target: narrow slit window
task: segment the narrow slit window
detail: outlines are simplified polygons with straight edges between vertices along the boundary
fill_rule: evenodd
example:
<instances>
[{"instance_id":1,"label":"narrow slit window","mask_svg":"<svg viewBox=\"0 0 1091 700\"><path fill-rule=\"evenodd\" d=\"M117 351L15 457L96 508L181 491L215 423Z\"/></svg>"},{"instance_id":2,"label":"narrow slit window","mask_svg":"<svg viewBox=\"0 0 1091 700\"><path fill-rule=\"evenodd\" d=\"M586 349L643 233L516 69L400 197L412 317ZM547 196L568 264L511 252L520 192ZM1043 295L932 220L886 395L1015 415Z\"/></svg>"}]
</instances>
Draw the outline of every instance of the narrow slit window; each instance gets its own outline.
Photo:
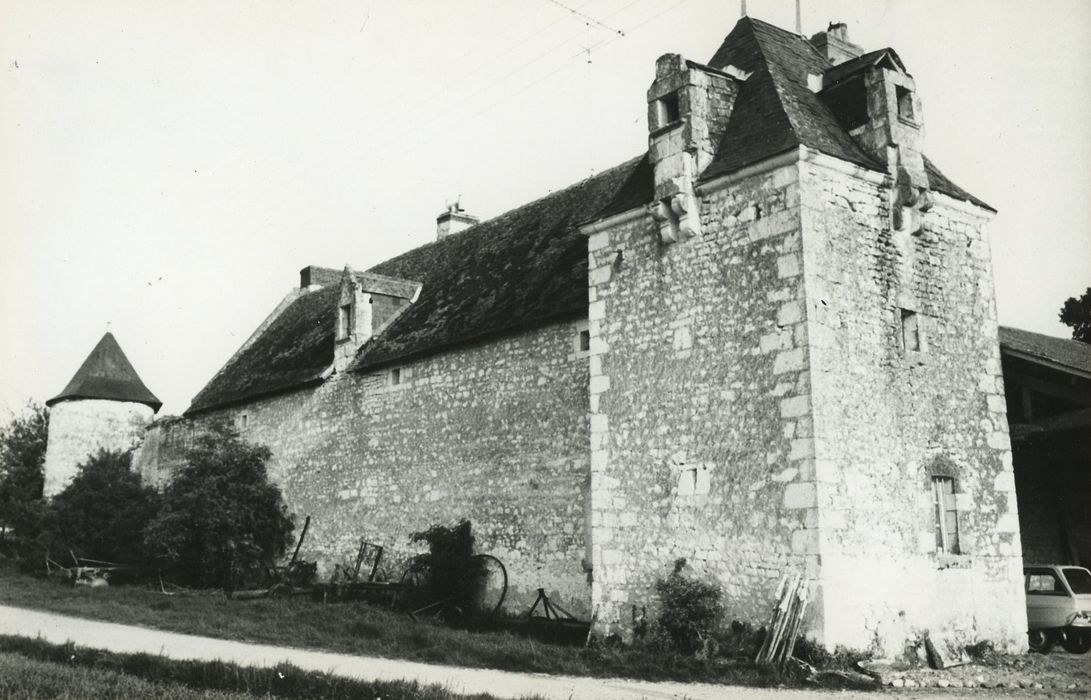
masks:
<instances>
[{"instance_id":1,"label":"narrow slit window","mask_svg":"<svg viewBox=\"0 0 1091 700\"><path fill-rule=\"evenodd\" d=\"M390 371L390 386L396 386L402 384L402 372L401 368L395 368Z\"/></svg>"},{"instance_id":2,"label":"narrow slit window","mask_svg":"<svg viewBox=\"0 0 1091 700\"><path fill-rule=\"evenodd\" d=\"M954 484L954 479L949 477L933 477L932 485L935 514L936 550L941 553L952 554L960 554L958 522L958 514L955 503Z\"/></svg>"},{"instance_id":3,"label":"narrow slit window","mask_svg":"<svg viewBox=\"0 0 1091 700\"><path fill-rule=\"evenodd\" d=\"M238 426L240 430L245 430L248 426L249 422L249 418L247 413L243 413L239 415Z\"/></svg>"},{"instance_id":4,"label":"narrow slit window","mask_svg":"<svg viewBox=\"0 0 1091 700\"><path fill-rule=\"evenodd\" d=\"M352 308L350 303L339 307L338 320L338 338L341 339L347 338L351 330L351 314Z\"/></svg>"},{"instance_id":5,"label":"narrow slit window","mask_svg":"<svg viewBox=\"0 0 1091 700\"><path fill-rule=\"evenodd\" d=\"M579 332L578 346L580 352L588 352L590 349L590 334L589 330L585 329Z\"/></svg>"},{"instance_id":6,"label":"narrow slit window","mask_svg":"<svg viewBox=\"0 0 1091 700\"><path fill-rule=\"evenodd\" d=\"M903 351L919 351L922 349L921 344L921 338L918 313L903 308L900 312L900 320Z\"/></svg>"},{"instance_id":7,"label":"narrow slit window","mask_svg":"<svg viewBox=\"0 0 1091 700\"><path fill-rule=\"evenodd\" d=\"M911 122L915 122L915 117L913 105L913 98L912 91L907 88L899 86L895 86L896 97L897 101L898 115L900 118Z\"/></svg>"},{"instance_id":8,"label":"narrow slit window","mask_svg":"<svg viewBox=\"0 0 1091 700\"><path fill-rule=\"evenodd\" d=\"M679 98L677 93L672 93L665 96L658 101L659 107L660 126L665 126L680 120L680 113Z\"/></svg>"}]
</instances>

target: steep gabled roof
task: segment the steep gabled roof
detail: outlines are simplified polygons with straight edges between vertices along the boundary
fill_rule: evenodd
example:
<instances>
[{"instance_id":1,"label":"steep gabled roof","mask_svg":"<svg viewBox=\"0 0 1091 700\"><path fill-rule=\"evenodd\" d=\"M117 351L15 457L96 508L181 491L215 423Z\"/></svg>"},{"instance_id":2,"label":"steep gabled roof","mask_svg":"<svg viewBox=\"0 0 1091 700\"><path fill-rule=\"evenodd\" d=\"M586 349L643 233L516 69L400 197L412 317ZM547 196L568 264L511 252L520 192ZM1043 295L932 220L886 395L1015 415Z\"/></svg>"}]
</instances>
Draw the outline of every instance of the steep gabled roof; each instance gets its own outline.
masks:
<instances>
[{"instance_id":1,"label":"steep gabled roof","mask_svg":"<svg viewBox=\"0 0 1091 700\"><path fill-rule=\"evenodd\" d=\"M824 72L824 87L829 87L847 78L868 68L881 65L885 67L899 70L906 73L904 64L896 52L891 47L872 51L829 68Z\"/></svg>"},{"instance_id":2,"label":"steep gabled roof","mask_svg":"<svg viewBox=\"0 0 1091 700\"><path fill-rule=\"evenodd\" d=\"M107 332L91 352L62 392L46 402L47 407L64 400L93 399L140 403L147 405L158 411L162 404L145 386L112 334Z\"/></svg>"},{"instance_id":3,"label":"steep gabled roof","mask_svg":"<svg viewBox=\"0 0 1091 700\"><path fill-rule=\"evenodd\" d=\"M740 19L709 62L714 69L732 65L752 74L741 86L723 138L714 159L701 177L706 180L730 173L802 145L868 168L881 170L880 166L857 145L855 141L839 124L828 108L807 85L807 74L823 75L830 65L806 39L761 21L745 17Z\"/></svg>"},{"instance_id":4,"label":"steep gabled roof","mask_svg":"<svg viewBox=\"0 0 1091 700\"><path fill-rule=\"evenodd\" d=\"M1042 362L1060 369L1065 369L1080 373L1084 376L1091 376L1091 345L1077 340L1060 338L1016 328L1000 326L999 333L1001 350Z\"/></svg>"},{"instance_id":5,"label":"steep gabled roof","mask_svg":"<svg viewBox=\"0 0 1091 700\"><path fill-rule=\"evenodd\" d=\"M643 158L636 158L587 180L378 265L369 271L401 278L420 280L423 284L418 300L403 311L382 334L363 345L353 368L363 369L551 320L587 313L587 245L576 226L619 201L627 207L650 200L650 171Z\"/></svg>"}]
</instances>

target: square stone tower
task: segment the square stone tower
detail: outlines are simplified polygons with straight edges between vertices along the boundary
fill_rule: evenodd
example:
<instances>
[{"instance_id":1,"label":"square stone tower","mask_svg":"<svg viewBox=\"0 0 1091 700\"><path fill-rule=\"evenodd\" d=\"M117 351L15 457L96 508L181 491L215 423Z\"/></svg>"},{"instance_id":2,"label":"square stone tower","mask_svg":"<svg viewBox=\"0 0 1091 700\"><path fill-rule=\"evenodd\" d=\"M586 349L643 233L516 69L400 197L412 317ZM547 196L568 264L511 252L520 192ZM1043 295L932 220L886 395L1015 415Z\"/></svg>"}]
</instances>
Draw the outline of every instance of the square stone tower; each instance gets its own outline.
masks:
<instances>
[{"instance_id":1,"label":"square stone tower","mask_svg":"<svg viewBox=\"0 0 1091 700\"><path fill-rule=\"evenodd\" d=\"M592 598L600 631L628 635L633 606L654 605L654 582L684 556L699 576L723 585L730 618L764 624L782 574L802 573L816 590L806 631L822 643L896 653L924 633L950 633L966 642L988 639L1009 650L1026 648L1018 522L1000 367L989 245L983 229L994 210L948 180L923 154L923 116L912 78L893 49L861 53L839 27L837 40L815 43L770 25L744 17L706 66L672 54L659 59L649 96L649 165L654 174L655 202L584 224L589 253Z\"/></svg>"}]
</instances>

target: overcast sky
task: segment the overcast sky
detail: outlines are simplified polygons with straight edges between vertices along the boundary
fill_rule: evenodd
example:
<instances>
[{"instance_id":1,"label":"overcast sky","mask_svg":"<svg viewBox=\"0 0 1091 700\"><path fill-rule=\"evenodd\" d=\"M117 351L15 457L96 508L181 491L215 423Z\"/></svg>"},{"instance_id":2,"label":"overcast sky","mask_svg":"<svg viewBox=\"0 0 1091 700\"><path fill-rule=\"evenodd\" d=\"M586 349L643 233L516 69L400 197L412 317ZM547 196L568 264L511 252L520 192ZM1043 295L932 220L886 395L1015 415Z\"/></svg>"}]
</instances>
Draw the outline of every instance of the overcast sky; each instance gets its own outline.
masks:
<instances>
[{"instance_id":1,"label":"overcast sky","mask_svg":"<svg viewBox=\"0 0 1091 700\"><path fill-rule=\"evenodd\" d=\"M706 62L739 17L739 2L728 0L475 0L94 2L0 1L0 419L29 399L45 400L60 391L104 332L111 329L149 388L165 402L164 412L179 413L298 280L298 269L308 264L365 268L434 238L434 217L456 197L470 213L489 218L646 150L645 97L657 56L671 51ZM1063 300L1091 285L1091 2L1074 0L803 0L803 31L810 36L832 20L847 21L851 38L868 49L892 45L915 77L923 105L928 153L949 177L1001 210L990 227L1001 323L1067 337L1055 316ZM750 15L793 29L794 0L748 0Z\"/></svg>"}]
</instances>

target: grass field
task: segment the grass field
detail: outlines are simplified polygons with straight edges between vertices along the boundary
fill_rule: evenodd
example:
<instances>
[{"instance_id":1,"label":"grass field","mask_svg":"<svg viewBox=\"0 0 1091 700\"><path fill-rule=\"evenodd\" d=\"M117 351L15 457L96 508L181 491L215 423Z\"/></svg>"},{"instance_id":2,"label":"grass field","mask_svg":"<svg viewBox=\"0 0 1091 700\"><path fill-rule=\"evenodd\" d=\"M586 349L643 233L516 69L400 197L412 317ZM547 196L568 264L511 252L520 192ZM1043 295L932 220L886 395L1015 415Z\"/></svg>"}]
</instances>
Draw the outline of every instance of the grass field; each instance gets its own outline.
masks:
<instances>
[{"instance_id":1,"label":"grass field","mask_svg":"<svg viewBox=\"0 0 1091 700\"><path fill-rule=\"evenodd\" d=\"M286 664L268 670L216 662L179 661L145 654L118 654L16 637L0 636L0 698L54 698L98 700L128 700L136 698L183 700L243 700L273 697L295 700L323 699L330 700L495 700L489 695L458 695L438 686L427 686L406 682L367 682L341 678L321 673L305 672Z\"/></svg>"},{"instance_id":2,"label":"grass field","mask_svg":"<svg viewBox=\"0 0 1091 700\"><path fill-rule=\"evenodd\" d=\"M774 685L783 681L769 670L722 660L702 660L652 649L597 646L592 648L556 646L510 633L461 630L425 621L416 622L404 614L363 603L321 604L306 599L233 601L218 595L183 597L170 597L136 586L89 589L36 578L0 566L0 603L90 618L234 640L265 643L471 667L556 674L722 683L761 686Z\"/></svg>"}]
</instances>

